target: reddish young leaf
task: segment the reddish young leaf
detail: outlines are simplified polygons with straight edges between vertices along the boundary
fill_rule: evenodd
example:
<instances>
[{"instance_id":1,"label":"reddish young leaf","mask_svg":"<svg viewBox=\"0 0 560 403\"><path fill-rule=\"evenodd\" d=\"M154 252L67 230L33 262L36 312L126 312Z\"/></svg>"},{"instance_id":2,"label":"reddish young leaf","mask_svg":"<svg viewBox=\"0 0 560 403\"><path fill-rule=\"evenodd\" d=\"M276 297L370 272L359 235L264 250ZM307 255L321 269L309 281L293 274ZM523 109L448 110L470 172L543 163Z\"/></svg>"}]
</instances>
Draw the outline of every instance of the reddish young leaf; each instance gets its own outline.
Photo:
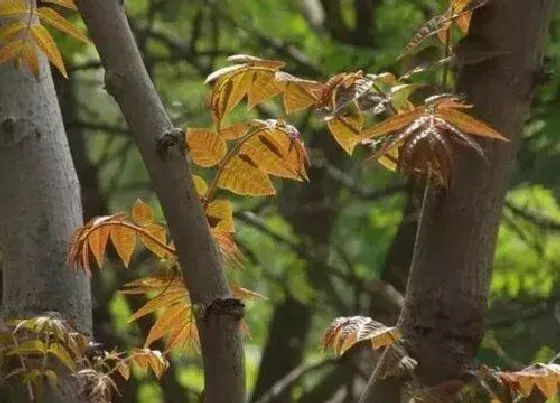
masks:
<instances>
[{"instance_id":1,"label":"reddish young leaf","mask_svg":"<svg viewBox=\"0 0 560 403\"><path fill-rule=\"evenodd\" d=\"M370 340L373 349L377 349L388 346L399 340L399 334L395 327L388 327L367 317L359 316L351 317L339 317L334 320L324 334L321 340L321 347L325 349L331 346L337 355L341 355L355 344L365 340Z\"/></svg>"}]
</instances>

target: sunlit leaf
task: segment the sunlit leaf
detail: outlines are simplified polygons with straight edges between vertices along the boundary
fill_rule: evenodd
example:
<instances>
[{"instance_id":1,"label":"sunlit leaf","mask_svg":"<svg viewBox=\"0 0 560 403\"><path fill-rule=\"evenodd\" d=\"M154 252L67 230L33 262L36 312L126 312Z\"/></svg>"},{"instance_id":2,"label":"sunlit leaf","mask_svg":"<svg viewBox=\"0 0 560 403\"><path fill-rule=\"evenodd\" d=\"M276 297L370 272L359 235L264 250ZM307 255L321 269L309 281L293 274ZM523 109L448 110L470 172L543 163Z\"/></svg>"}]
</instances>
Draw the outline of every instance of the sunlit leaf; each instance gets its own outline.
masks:
<instances>
[{"instance_id":1,"label":"sunlit leaf","mask_svg":"<svg viewBox=\"0 0 560 403\"><path fill-rule=\"evenodd\" d=\"M240 154L230 159L222 168L218 182L219 187L241 195L246 195L261 196L272 195L276 193L275 189L267 174L261 171L255 163L246 155Z\"/></svg>"},{"instance_id":2,"label":"sunlit leaf","mask_svg":"<svg viewBox=\"0 0 560 403\"><path fill-rule=\"evenodd\" d=\"M121 259L126 267L128 267L129 262L135 247L136 243L136 234L134 230L128 227L122 226L113 226L110 230L110 237L113 244L118 255Z\"/></svg>"},{"instance_id":3,"label":"sunlit leaf","mask_svg":"<svg viewBox=\"0 0 560 403\"><path fill-rule=\"evenodd\" d=\"M239 138L246 134L247 130L249 126L244 123L237 123L233 125L226 128L221 128L219 134L223 139L228 140L234 140Z\"/></svg>"},{"instance_id":4,"label":"sunlit leaf","mask_svg":"<svg viewBox=\"0 0 560 403\"><path fill-rule=\"evenodd\" d=\"M18 34L24 29L28 26L21 21L16 22L6 23L0 26L0 42L7 42L9 41Z\"/></svg>"},{"instance_id":5,"label":"sunlit leaf","mask_svg":"<svg viewBox=\"0 0 560 403\"><path fill-rule=\"evenodd\" d=\"M47 351L47 347L43 341L39 340L26 340L11 348L5 353L8 355L33 354L45 354Z\"/></svg>"},{"instance_id":6,"label":"sunlit leaf","mask_svg":"<svg viewBox=\"0 0 560 403\"><path fill-rule=\"evenodd\" d=\"M461 130L472 135L475 135L484 137L493 138L505 141L510 141L497 131L486 124L456 109L442 108L438 108L437 114Z\"/></svg>"},{"instance_id":7,"label":"sunlit leaf","mask_svg":"<svg viewBox=\"0 0 560 403\"><path fill-rule=\"evenodd\" d=\"M299 180L307 180L306 168L307 160L307 155L303 144L298 136L290 134L298 131L292 127L272 125L270 126L264 125L259 132L243 144L240 150L241 153L247 155L258 167L262 171L272 175Z\"/></svg>"},{"instance_id":8,"label":"sunlit leaf","mask_svg":"<svg viewBox=\"0 0 560 403\"><path fill-rule=\"evenodd\" d=\"M137 199L134 204L132 210L132 218L137 224L143 225L149 223L153 221L153 212L151 207L140 199Z\"/></svg>"},{"instance_id":9,"label":"sunlit leaf","mask_svg":"<svg viewBox=\"0 0 560 403\"><path fill-rule=\"evenodd\" d=\"M227 154L227 145L223 137L219 136L215 131L208 129L201 129L189 128L187 131L186 140L186 144L193 162L199 166L208 167L215 165Z\"/></svg>"},{"instance_id":10,"label":"sunlit leaf","mask_svg":"<svg viewBox=\"0 0 560 403\"><path fill-rule=\"evenodd\" d=\"M153 252L156 256L162 259L170 259L172 256L168 249L164 247L167 243L166 242L166 232L165 228L160 225L156 223L149 223L145 225L144 224L143 229L150 235L146 235L142 233L139 233L139 237L144 244L146 248Z\"/></svg>"},{"instance_id":11,"label":"sunlit leaf","mask_svg":"<svg viewBox=\"0 0 560 403\"><path fill-rule=\"evenodd\" d=\"M257 105L262 103L271 98L279 94L283 91L282 87L278 85L274 80L275 75L273 71L254 71L248 94L247 108L250 109Z\"/></svg>"},{"instance_id":12,"label":"sunlit leaf","mask_svg":"<svg viewBox=\"0 0 560 403\"><path fill-rule=\"evenodd\" d=\"M59 14L51 8L47 7L39 7L36 11L40 18L41 22L45 22L58 30L67 34L73 38L83 42L87 44L91 43L86 35L79 30L72 24Z\"/></svg>"},{"instance_id":13,"label":"sunlit leaf","mask_svg":"<svg viewBox=\"0 0 560 403\"><path fill-rule=\"evenodd\" d=\"M98 267L102 268L106 246L110 231L108 227L101 227L90 232L88 239L89 246L97 262Z\"/></svg>"},{"instance_id":14,"label":"sunlit leaf","mask_svg":"<svg viewBox=\"0 0 560 403\"><path fill-rule=\"evenodd\" d=\"M42 2L47 3L55 4L72 10L77 11L79 11L78 10L73 0L42 0Z\"/></svg>"},{"instance_id":15,"label":"sunlit leaf","mask_svg":"<svg viewBox=\"0 0 560 403\"><path fill-rule=\"evenodd\" d=\"M215 221L210 223L212 228L214 228L219 231L230 232L235 232L235 227L233 219L233 208L231 202L227 200L215 200L208 204L206 210L206 214L209 220Z\"/></svg>"},{"instance_id":16,"label":"sunlit leaf","mask_svg":"<svg viewBox=\"0 0 560 403\"><path fill-rule=\"evenodd\" d=\"M193 175L193 180L195 187L195 189L199 196L205 196L208 191L208 185L204 180L203 178L197 175Z\"/></svg>"},{"instance_id":17,"label":"sunlit leaf","mask_svg":"<svg viewBox=\"0 0 560 403\"><path fill-rule=\"evenodd\" d=\"M23 63L27 68L34 76L37 79L39 79L40 73L40 67L37 52L34 43L30 41L26 41L22 51L21 58Z\"/></svg>"},{"instance_id":18,"label":"sunlit leaf","mask_svg":"<svg viewBox=\"0 0 560 403\"><path fill-rule=\"evenodd\" d=\"M20 40L13 40L4 44L0 49L0 64L8 61L13 59L17 57L22 53L24 48L26 44L26 41Z\"/></svg>"},{"instance_id":19,"label":"sunlit leaf","mask_svg":"<svg viewBox=\"0 0 560 403\"><path fill-rule=\"evenodd\" d=\"M369 128L362 131L362 138L369 138L386 135L387 134L401 129L407 126L420 116L425 113L425 109L422 107L417 108L399 115L394 115L372 127Z\"/></svg>"},{"instance_id":20,"label":"sunlit leaf","mask_svg":"<svg viewBox=\"0 0 560 403\"><path fill-rule=\"evenodd\" d=\"M284 90L283 98L286 114L290 114L300 110L308 108L317 102L319 93L323 87L322 83L310 80L301 79L284 72L277 72L275 78L279 86Z\"/></svg>"},{"instance_id":21,"label":"sunlit leaf","mask_svg":"<svg viewBox=\"0 0 560 403\"><path fill-rule=\"evenodd\" d=\"M253 299L255 298L262 299L266 300L267 298L265 296L243 287L233 286L231 288L232 294L235 298L244 299Z\"/></svg>"},{"instance_id":22,"label":"sunlit leaf","mask_svg":"<svg viewBox=\"0 0 560 403\"><path fill-rule=\"evenodd\" d=\"M328 121L328 126L330 131L333 136L340 145L348 154L352 154L355 147L362 140L363 136L361 131L363 123L363 115L359 114L360 113L347 116L337 116Z\"/></svg>"},{"instance_id":23,"label":"sunlit leaf","mask_svg":"<svg viewBox=\"0 0 560 403\"><path fill-rule=\"evenodd\" d=\"M57 68L66 79L68 77L63 61L62 56L54 40L51 35L42 25L38 24L32 24L30 30L32 36L40 49L45 53L48 58Z\"/></svg>"}]
</instances>

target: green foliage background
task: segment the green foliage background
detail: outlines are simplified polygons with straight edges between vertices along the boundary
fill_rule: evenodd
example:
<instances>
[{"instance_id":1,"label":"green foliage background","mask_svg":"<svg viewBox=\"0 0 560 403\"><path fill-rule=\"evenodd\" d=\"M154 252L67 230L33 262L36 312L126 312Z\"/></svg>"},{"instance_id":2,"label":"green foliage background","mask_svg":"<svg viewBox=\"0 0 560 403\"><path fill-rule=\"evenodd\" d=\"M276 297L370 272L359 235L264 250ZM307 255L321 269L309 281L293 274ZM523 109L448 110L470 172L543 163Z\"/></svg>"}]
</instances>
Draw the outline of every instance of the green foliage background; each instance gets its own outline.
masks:
<instances>
[{"instance_id":1,"label":"green foliage background","mask_svg":"<svg viewBox=\"0 0 560 403\"><path fill-rule=\"evenodd\" d=\"M357 45L337 37L324 28L319 31L310 26L301 10L301 2L294 0L234 0L215 2L204 0L127 0L126 5L147 65L176 126L205 127L212 123L203 101L209 90L202 82L209 71L225 65L225 55L245 53L288 61L287 71L321 80L336 72L362 69L367 72L403 71L395 59L412 34L430 14L445 7L444 1L420 0L371 0L376 4L371 43ZM521 209L546 218L557 225L538 225L505 207L496 255L487 335L478 358L483 362L503 368L511 368L520 363L550 360L560 349L560 227L560 114L560 75L551 75L539 88L527 125L512 179L508 202ZM302 303L313 306L314 319L306 339L305 362L324 359L317 346L321 332L334 316L366 313L363 294L358 296L346 282L334 280L336 296L310 282L305 259L291 247L240 221L238 225L238 239L250 258L245 270L236 274L245 286L267 296L269 301L249 303L247 317L251 335L245 339L248 389L254 388L263 347L272 336L268 326L275 308L289 293ZM95 50L60 36L60 43L71 69L76 115L68 125L70 135L79 137L87 149L87 161L96 168L100 188L88 190L100 193L108 211L127 210L138 196L157 206L139 155L126 134L126 127L113 100L103 91L103 71L99 68ZM404 214L405 194L399 191L377 201L368 201L343 185L336 195L336 219L324 265L359 279L375 280L384 272L388 250ZM148 273L155 262L138 254L134 270L126 271L116 263L105 268L94 280L96 318L109 318L109 323L98 323L112 339L102 341L119 343L123 347L142 344L141 327L145 330L149 323L128 324L128 315L142 301L107 295L135 276ZM237 211L258 211L255 216L271 231L304 248L305 242L283 217L275 199L245 199L233 197ZM374 163L363 164L357 159L347 158L343 174L359 189L374 191L405 182L399 175L388 173ZM136 382L123 388L123 401L157 402L169 400L165 393L168 383L159 384L150 378L136 373ZM200 392L202 387L200 358L196 355L175 354L174 376L178 385ZM551 26L545 68L551 71L560 71L560 20L557 16ZM308 120L303 113L289 122L302 128L304 136L326 136L318 119ZM341 15L346 31L352 31L356 24L355 2L340 0ZM318 371L306 376L293 393L297 396L318 382L324 372ZM306 184L285 185L276 181L284 194ZM256 116L240 107L234 117L242 119ZM274 113L280 110L272 102L264 106ZM91 183L82 178L82 186L87 188ZM429 47L422 55L432 56ZM334 300L344 304L342 311Z\"/></svg>"}]
</instances>

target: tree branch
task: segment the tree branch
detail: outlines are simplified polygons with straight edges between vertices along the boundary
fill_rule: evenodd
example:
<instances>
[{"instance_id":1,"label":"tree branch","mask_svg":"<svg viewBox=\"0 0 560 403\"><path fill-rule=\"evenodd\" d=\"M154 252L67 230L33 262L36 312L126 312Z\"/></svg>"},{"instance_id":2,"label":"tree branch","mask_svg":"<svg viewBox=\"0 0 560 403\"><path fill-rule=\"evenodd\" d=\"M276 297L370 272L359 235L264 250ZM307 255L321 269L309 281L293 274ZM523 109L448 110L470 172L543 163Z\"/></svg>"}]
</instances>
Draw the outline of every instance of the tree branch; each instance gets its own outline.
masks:
<instances>
[{"instance_id":1,"label":"tree branch","mask_svg":"<svg viewBox=\"0 0 560 403\"><path fill-rule=\"evenodd\" d=\"M152 82L149 78L137 48L127 20L122 2L118 0L78 0L77 4L92 38L97 47L106 72L105 78L108 92L115 97L141 153L170 229L193 304L201 308L202 315L197 315L197 323L200 334L205 380L205 401L213 403L241 403L245 401L245 387L243 353L239 331L240 311L238 306L233 307L230 315L222 309L209 309L218 306L224 301L231 301L231 295L217 248L211 236L208 224L193 186L191 168L185 157L184 144L180 138L163 152L158 152L161 141L175 131Z\"/></svg>"}]
</instances>

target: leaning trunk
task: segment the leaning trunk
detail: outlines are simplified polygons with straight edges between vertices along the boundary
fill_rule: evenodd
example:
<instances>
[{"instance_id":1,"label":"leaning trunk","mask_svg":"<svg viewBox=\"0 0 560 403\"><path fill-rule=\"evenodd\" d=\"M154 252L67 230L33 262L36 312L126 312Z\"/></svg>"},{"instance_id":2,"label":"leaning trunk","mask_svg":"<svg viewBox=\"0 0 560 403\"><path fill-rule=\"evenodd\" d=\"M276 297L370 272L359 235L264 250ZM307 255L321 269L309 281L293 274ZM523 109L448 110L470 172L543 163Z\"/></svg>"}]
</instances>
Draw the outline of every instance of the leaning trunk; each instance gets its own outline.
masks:
<instances>
[{"instance_id":1,"label":"leaning trunk","mask_svg":"<svg viewBox=\"0 0 560 403\"><path fill-rule=\"evenodd\" d=\"M8 318L27 318L47 312L57 312L80 332L91 335L91 307L89 281L83 273L69 270L65 265L66 253L71 233L82 224L79 184L74 170L48 63L45 57L40 53L40 79L36 80L32 75L7 63L0 65L0 170L3 176L0 194L0 247L2 251L3 287L2 315ZM70 401L68 396L59 396L59 401Z\"/></svg>"}]
</instances>

